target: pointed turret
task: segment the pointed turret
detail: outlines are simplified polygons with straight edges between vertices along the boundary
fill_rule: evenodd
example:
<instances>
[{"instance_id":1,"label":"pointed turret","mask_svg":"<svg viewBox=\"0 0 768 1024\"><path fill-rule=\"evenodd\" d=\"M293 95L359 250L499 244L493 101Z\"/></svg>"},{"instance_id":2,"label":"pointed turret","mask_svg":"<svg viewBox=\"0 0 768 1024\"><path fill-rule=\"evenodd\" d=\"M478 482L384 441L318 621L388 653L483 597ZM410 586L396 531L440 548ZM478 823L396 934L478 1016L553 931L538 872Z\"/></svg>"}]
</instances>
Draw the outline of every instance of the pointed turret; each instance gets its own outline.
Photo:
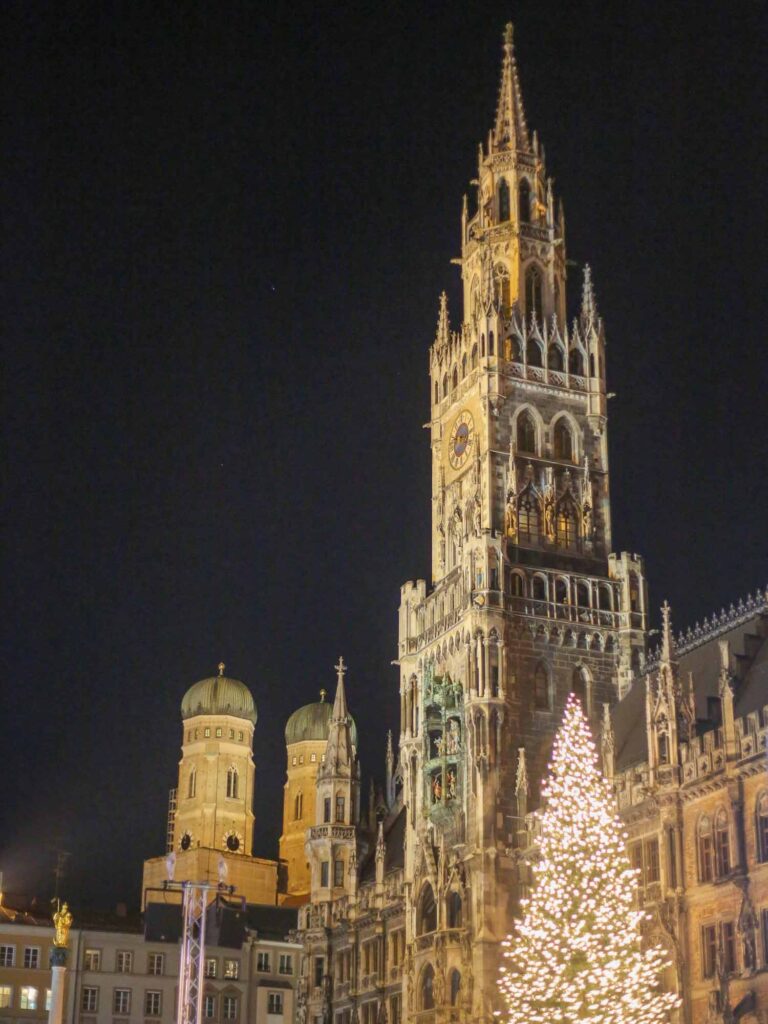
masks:
<instances>
[{"instance_id":1,"label":"pointed turret","mask_svg":"<svg viewBox=\"0 0 768 1024\"><path fill-rule=\"evenodd\" d=\"M325 762L321 769L323 775L334 775L351 768L354 758L352 746L350 726L350 719L347 706L344 679L346 667L341 657L336 667L337 673L337 686L331 718Z\"/></svg>"},{"instance_id":2,"label":"pointed turret","mask_svg":"<svg viewBox=\"0 0 768 1024\"><path fill-rule=\"evenodd\" d=\"M501 82L493 136L495 149L509 149L530 152L530 144L515 59L512 22L505 26Z\"/></svg>"},{"instance_id":3,"label":"pointed turret","mask_svg":"<svg viewBox=\"0 0 768 1024\"><path fill-rule=\"evenodd\" d=\"M580 321L585 333L592 325L597 326L598 320L598 315L590 264L585 264L584 268L582 294L582 301L580 315Z\"/></svg>"},{"instance_id":4,"label":"pointed turret","mask_svg":"<svg viewBox=\"0 0 768 1024\"><path fill-rule=\"evenodd\" d=\"M395 801L394 768L395 762L393 746L392 731L388 730L387 734L386 757L386 792L385 797L388 809L391 809Z\"/></svg>"},{"instance_id":5,"label":"pointed turret","mask_svg":"<svg viewBox=\"0 0 768 1024\"><path fill-rule=\"evenodd\" d=\"M661 656L661 663L668 666L672 665L675 659L675 645L671 621L671 609L666 599L662 607L662 633Z\"/></svg>"},{"instance_id":6,"label":"pointed turret","mask_svg":"<svg viewBox=\"0 0 768 1024\"><path fill-rule=\"evenodd\" d=\"M450 336L450 329L448 313L447 295L444 290L440 296L439 313L435 341L435 348L439 350L448 345Z\"/></svg>"}]
</instances>

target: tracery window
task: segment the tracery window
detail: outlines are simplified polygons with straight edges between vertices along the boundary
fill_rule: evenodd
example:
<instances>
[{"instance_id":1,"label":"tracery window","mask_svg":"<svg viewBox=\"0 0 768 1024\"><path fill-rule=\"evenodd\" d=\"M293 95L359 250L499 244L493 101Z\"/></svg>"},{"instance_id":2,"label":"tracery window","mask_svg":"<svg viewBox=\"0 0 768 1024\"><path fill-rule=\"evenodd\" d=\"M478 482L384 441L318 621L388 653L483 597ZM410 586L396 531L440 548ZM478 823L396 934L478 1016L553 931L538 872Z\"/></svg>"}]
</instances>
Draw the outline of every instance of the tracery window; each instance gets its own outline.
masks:
<instances>
[{"instance_id":1,"label":"tracery window","mask_svg":"<svg viewBox=\"0 0 768 1024\"><path fill-rule=\"evenodd\" d=\"M534 422L531 416L527 411L523 411L518 418L517 423L517 447L519 451L527 453L536 453L536 431Z\"/></svg>"},{"instance_id":2,"label":"tracery window","mask_svg":"<svg viewBox=\"0 0 768 1024\"><path fill-rule=\"evenodd\" d=\"M574 547L577 542L577 530L576 511L573 501L565 497L558 505L556 521L557 539L558 545L562 547L569 548Z\"/></svg>"},{"instance_id":3,"label":"tracery window","mask_svg":"<svg viewBox=\"0 0 768 1024\"><path fill-rule=\"evenodd\" d=\"M539 502L528 488L519 500L518 509L518 531L521 541L528 543L538 543L540 535L540 509Z\"/></svg>"},{"instance_id":4,"label":"tracery window","mask_svg":"<svg viewBox=\"0 0 768 1024\"><path fill-rule=\"evenodd\" d=\"M525 281L526 314L529 320L533 314L538 322L542 320L543 305L542 304L542 276L538 267L534 265L528 268L526 272Z\"/></svg>"},{"instance_id":5,"label":"tracery window","mask_svg":"<svg viewBox=\"0 0 768 1024\"><path fill-rule=\"evenodd\" d=\"M427 934L436 930L437 924L437 910L433 890L431 884L427 882L422 890L419 902L417 917L417 935Z\"/></svg>"},{"instance_id":6,"label":"tracery window","mask_svg":"<svg viewBox=\"0 0 768 1024\"><path fill-rule=\"evenodd\" d=\"M562 418L557 421L554 430L554 457L566 461L573 461L573 440L570 428L566 420Z\"/></svg>"}]
</instances>

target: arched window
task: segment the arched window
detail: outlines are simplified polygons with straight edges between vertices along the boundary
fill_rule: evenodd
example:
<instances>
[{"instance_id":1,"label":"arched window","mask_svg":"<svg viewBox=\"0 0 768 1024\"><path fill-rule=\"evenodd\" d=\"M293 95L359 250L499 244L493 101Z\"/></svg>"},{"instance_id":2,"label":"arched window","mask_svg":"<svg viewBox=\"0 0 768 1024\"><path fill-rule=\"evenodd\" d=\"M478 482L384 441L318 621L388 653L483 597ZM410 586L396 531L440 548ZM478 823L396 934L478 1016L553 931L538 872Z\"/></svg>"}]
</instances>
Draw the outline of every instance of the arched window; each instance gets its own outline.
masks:
<instances>
[{"instance_id":1,"label":"arched window","mask_svg":"<svg viewBox=\"0 0 768 1024\"><path fill-rule=\"evenodd\" d=\"M303 793L301 792L296 794L294 802L294 820L300 821L303 816Z\"/></svg>"},{"instance_id":2,"label":"arched window","mask_svg":"<svg viewBox=\"0 0 768 1024\"><path fill-rule=\"evenodd\" d=\"M523 596L523 579L519 573L513 573L511 577L511 588L513 596Z\"/></svg>"},{"instance_id":3,"label":"arched window","mask_svg":"<svg viewBox=\"0 0 768 1024\"><path fill-rule=\"evenodd\" d=\"M526 350L526 358L529 366L542 367L542 350L540 344L532 337L528 339Z\"/></svg>"},{"instance_id":4,"label":"arched window","mask_svg":"<svg viewBox=\"0 0 768 1024\"><path fill-rule=\"evenodd\" d=\"M528 318L534 315L537 320L541 322L543 309L542 302L542 276L540 271L537 266L533 265L527 269L525 279L525 289L526 313Z\"/></svg>"},{"instance_id":5,"label":"arched window","mask_svg":"<svg viewBox=\"0 0 768 1024\"><path fill-rule=\"evenodd\" d=\"M538 575L533 577L532 586L532 595L534 600L547 600L547 593L546 582L544 577Z\"/></svg>"},{"instance_id":6,"label":"arched window","mask_svg":"<svg viewBox=\"0 0 768 1024\"><path fill-rule=\"evenodd\" d=\"M462 356L461 368L462 378L466 377L467 371L467 357L466 353Z\"/></svg>"},{"instance_id":7,"label":"arched window","mask_svg":"<svg viewBox=\"0 0 768 1024\"><path fill-rule=\"evenodd\" d=\"M527 411L523 411L518 418L517 423L517 449L522 452L536 454L536 431L534 422L532 417Z\"/></svg>"},{"instance_id":8,"label":"arched window","mask_svg":"<svg viewBox=\"0 0 768 1024\"><path fill-rule=\"evenodd\" d=\"M522 495L518 504L518 530L521 541L531 543L538 543L540 535L540 506L534 494L528 489ZM534 592L536 588L536 578L534 582Z\"/></svg>"},{"instance_id":9,"label":"arched window","mask_svg":"<svg viewBox=\"0 0 768 1024\"><path fill-rule=\"evenodd\" d=\"M588 679L586 671L583 667L577 667L573 670L571 687L571 691L580 701L584 710L587 711L588 703Z\"/></svg>"},{"instance_id":10,"label":"arched window","mask_svg":"<svg viewBox=\"0 0 768 1024\"><path fill-rule=\"evenodd\" d=\"M420 989L421 993L421 1010L427 1010L434 1009L434 970L431 964L427 964L422 973L422 977Z\"/></svg>"},{"instance_id":11,"label":"arched window","mask_svg":"<svg viewBox=\"0 0 768 1024\"><path fill-rule=\"evenodd\" d=\"M490 330L489 335L489 346L488 353L489 351L489 356L493 356L495 353L495 341L494 332Z\"/></svg>"},{"instance_id":12,"label":"arched window","mask_svg":"<svg viewBox=\"0 0 768 1024\"><path fill-rule=\"evenodd\" d=\"M756 803L757 856L759 862L764 862L768 861L768 793L763 793L758 799Z\"/></svg>"},{"instance_id":13,"label":"arched window","mask_svg":"<svg viewBox=\"0 0 768 1024\"><path fill-rule=\"evenodd\" d=\"M604 585L600 585L598 589L598 595L599 609L609 611L612 609L612 592L609 586Z\"/></svg>"},{"instance_id":14,"label":"arched window","mask_svg":"<svg viewBox=\"0 0 768 1024\"><path fill-rule=\"evenodd\" d=\"M584 361L581 353L577 348L572 348L569 354L569 373L577 375L584 376Z\"/></svg>"},{"instance_id":15,"label":"arched window","mask_svg":"<svg viewBox=\"0 0 768 1024\"><path fill-rule=\"evenodd\" d=\"M459 928L462 924L462 900L460 894L454 891L449 893L447 899L447 919L449 928Z\"/></svg>"},{"instance_id":16,"label":"arched window","mask_svg":"<svg viewBox=\"0 0 768 1024\"><path fill-rule=\"evenodd\" d=\"M505 179L501 179L498 188L498 216L499 222L507 222L510 218L510 194L509 187Z\"/></svg>"},{"instance_id":17,"label":"arched window","mask_svg":"<svg viewBox=\"0 0 768 1024\"><path fill-rule=\"evenodd\" d=\"M567 496L558 503L556 521L557 544L565 548L574 548L577 543L577 526L576 509L572 500Z\"/></svg>"},{"instance_id":18,"label":"arched window","mask_svg":"<svg viewBox=\"0 0 768 1024\"><path fill-rule=\"evenodd\" d=\"M458 385L458 368L454 365L452 376L452 387L455 389Z\"/></svg>"},{"instance_id":19,"label":"arched window","mask_svg":"<svg viewBox=\"0 0 768 1024\"><path fill-rule=\"evenodd\" d=\"M188 782L188 798L193 798L196 794L196 768L193 767L190 772Z\"/></svg>"},{"instance_id":20,"label":"arched window","mask_svg":"<svg viewBox=\"0 0 768 1024\"><path fill-rule=\"evenodd\" d=\"M427 882L422 890L419 903L417 917L417 935L429 933L435 931L437 926L437 910L432 886Z\"/></svg>"},{"instance_id":21,"label":"arched window","mask_svg":"<svg viewBox=\"0 0 768 1024\"><path fill-rule=\"evenodd\" d=\"M714 857L713 834L711 819L704 814L699 821L697 832L699 867L699 879L703 882L713 881L714 873Z\"/></svg>"},{"instance_id":22,"label":"arched window","mask_svg":"<svg viewBox=\"0 0 768 1024\"><path fill-rule=\"evenodd\" d=\"M590 607L590 592L588 584L584 581L578 581L576 585L576 590L577 604L581 607L586 608Z\"/></svg>"},{"instance_id":23,"label":"arched window","mask_svg":"<svg viewBox=\"0 0 768 1024\"><path fill-rule=\"evenodd\" d=\"M630 608L631 612L640 612L640 589L638 576L634 573L630 573L629 582L629 586Z\"/></svg>"},{"instance_id":24,"label":"arched window","mask_svg":"<svg viewBox=\"0 0 768 1024\"><path fill-rule=\"evenodd\" d=\"M443 377L442 386L442 390L443 398L447 398L449 391L449 380L447 372Z\"/></svg>"},{"instance_id":25,"label":"arched window","mask_svg":"<svg viewBox=\"0 0 768 1024\"><path fill-rule=\"evenodd\" d=\"M717 814L715 822L714 838L716 875L722 877L728 874L731 868L730 857L730 843L728 817L725 809L720 809Z\"/></svg>"},{"instance_id":26,"label":"arched window","mask_svg":"<svg viewBox=\"0 0 768 1024\"><path fill-rule=\"evenodd\" d=\"M562 605L568 603L568 588L565 580L559 577L555 582L555 602Z\"/></svg>"},{"instance_id":27,"label":"arched window","mask_svg":"<svg viewBox=\"0 0 768 1024\"><path fill-rule=\"evenodd\" d=\"M562 350L559 345L553 343L549 346L548 353L548 369L556 371L564 371L564 362Z\"/></svg>"},{"instance_id":28,"label":"arched window","mask_svg":"<svg viewBox=\"0 0 768 1024\"><path fill-rule=\"evenodd\" d=\"M453 969L450 974L449 991L450 1005L454 1007L458 1005L461 985L461 977L460 973L457 969Z\"/></svg>"},{"instance_id":29,"label":"arched window","mask_svg":"<svg viewBox=\"0 0 768 1024\"><path fill-rule=\"evenodd\" d=\"M571 430L566 420L562 418L557 421L554 430L554 457L566 461L573 461L573 442Z\"/></svg>"},{"instance_id":30,"label":"arched window","mask_svg":"<svg viewBox=\"0 0 768 1024\"><path fill-rule=\"evenodd\" d=\"M539 663L536 667L534 674L534 704L537 709L548 710L550 706L549 695L549 680L547 670L543 664Z\"/></svg>"},{"instance_id":31,"label":"arched window","mask_svg":"<svg viewBox=\"0 0 768 1024\"><path fill-rule=\"evenodd\" d=\"M226 795L229 798L236 799L238 796L238 772L236 768L230 767L227 772Z\"/></svg>"},{"instance_id":32,"label":"arched window","mask_svg":"<svg viewBox=\"0 0 768 1024\"><path fill-rule=\"evenodd\" d=\"M475 344L472 349L471 354L471 368L473 369L478 366L478 351L477 344Z\"/></svg>"},{"instance_id":33,"label":"arched window","mask_svg":"<svg viewBox=\"0 0 768 1024\"><path fill-rule=\"evenodd\" d=\"M520 182L518 190L518 214L520 223L526 223L530 221L531 199L531 189L528 180L524 178Z\"/></svg>"}]
</instances>

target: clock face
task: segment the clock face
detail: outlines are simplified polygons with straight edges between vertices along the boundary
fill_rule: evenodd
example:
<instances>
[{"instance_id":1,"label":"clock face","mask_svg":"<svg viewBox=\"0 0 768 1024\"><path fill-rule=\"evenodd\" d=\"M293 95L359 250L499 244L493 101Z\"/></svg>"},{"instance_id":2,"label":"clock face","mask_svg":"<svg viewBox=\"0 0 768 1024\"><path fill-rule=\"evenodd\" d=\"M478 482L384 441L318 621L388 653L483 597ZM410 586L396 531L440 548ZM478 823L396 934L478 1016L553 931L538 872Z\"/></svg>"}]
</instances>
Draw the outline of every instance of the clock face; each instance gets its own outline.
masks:
<instances>
[{"instance_id":1,"label":"clock face","mask_svg":"<svg viewBox=\"0 0 768 1024\"><path fill-rule=\"evenodd\" d=\"M459 469L465 464L476 441L473 418L469 410L463 410L456 419L450 434L448 456L450 465L454 469Z\"/></svg>"},{"instance_id":2,"label":"clock face","mask_svg":"<svg viewBox=\"0 0 768 1024\"><path fill-rule=\"evenodd\" d=\"M230 831L225 836L225 844L227 849L231 852L238 852L241 846L242 838L236 831Z\"/></svg>"},{"instance_id":3,"label":"clock face","mask_svg":"<svg viewBox=\"0 0 768 1024\"><path fill-rule=\"evenodd\" d=\"M192 837L189 832L185 832L182 836L180 842L180 847L182 851L186 851L190 848L192 841Z\"/></svg>"}]
</instances>

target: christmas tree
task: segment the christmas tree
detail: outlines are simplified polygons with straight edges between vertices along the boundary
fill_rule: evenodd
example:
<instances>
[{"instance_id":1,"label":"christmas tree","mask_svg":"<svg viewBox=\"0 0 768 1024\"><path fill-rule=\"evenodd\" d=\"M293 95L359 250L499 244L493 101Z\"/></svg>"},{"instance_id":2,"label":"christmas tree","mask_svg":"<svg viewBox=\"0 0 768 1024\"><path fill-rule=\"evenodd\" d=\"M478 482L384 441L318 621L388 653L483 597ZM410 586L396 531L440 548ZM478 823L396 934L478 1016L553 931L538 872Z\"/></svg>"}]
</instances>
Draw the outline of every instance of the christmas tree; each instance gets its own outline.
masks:
<instances>
[{"instance_id":1,"label":"christmas tree","mask_svg":"<svg viewBox=\"0 0 768 1024\"><path fill-rule=\"evenodd\" d=\"M500 987L508 1006L507 1024L578 1024L591 1020L603 1024L662 1024L679 1001L676 994L659 992L660 971L665 965L661 948L641 950L640 924L645 914L636 907L637 880L626 850L626 839L609 785L599 770L595 746L578 699L571 694L554 746L550 774L543 792L544 802L538 860L531 897L523 903L524 918L505 942Z\"/></svg>"}]
</instances>

